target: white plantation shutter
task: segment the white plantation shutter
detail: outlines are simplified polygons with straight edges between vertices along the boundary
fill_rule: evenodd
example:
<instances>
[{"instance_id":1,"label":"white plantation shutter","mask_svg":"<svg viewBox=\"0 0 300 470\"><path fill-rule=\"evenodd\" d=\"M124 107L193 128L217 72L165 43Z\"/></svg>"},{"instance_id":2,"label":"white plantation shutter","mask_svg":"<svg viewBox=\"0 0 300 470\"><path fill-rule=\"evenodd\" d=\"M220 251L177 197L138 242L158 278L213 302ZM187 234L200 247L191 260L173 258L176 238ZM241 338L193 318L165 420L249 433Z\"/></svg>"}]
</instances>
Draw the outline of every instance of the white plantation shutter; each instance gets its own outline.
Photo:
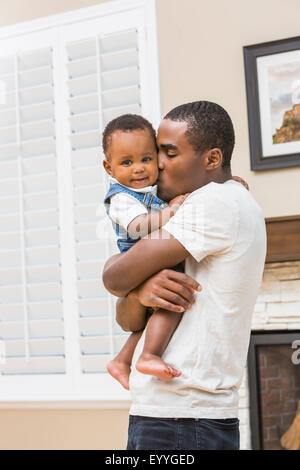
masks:
<instances>
[{"instance_id":1,"label":"white plantation shutter","mask_svg":"<svg viewBox=\"0 0 300 470\"><path fill-rule=\"evenodd\" d=\"M108 188L106 175L102 166L101 135L104 126L113 118L126 112L141 114L139 63L138 32L135 28L104 35L99 35L66 44L68 79L70 123L70 141L72 165L76 264L81 362L81 370L85 373L97 373L106 372L106 363L119 351L127 337L117 326L115 319L115 306L101 282L101 273L105 260L112 254L110 241L104 233L96 230L99 219L99 207Z\"/></svg>"},{"instance_id":2,"label":"white plantation shutter","mask_svg":"<svg viewBox=\"0 0 300 470\"><path fill-rule=\"evenodd\" d=\"M106 373L106 364L121 348L128 337L115 322L115 298L106 291L102 282L102 269L109 256L118 252L115 235L104 211L103 200L108 187L108 180L102 165L101 135L106 122L121 114L128 113L142 114L156 125L159 119L158 81L153 2L149 0L129 0L118 3L113 2L27 23L18 36L18 26L6 28L6 35L0 33L0 401L6 401L63 400L111 400L128 399L128 393ZM1 92L4 88L6 92L4 103Z\"/></svg>"},{"instance_id":3,"label":"white plantation shutter","mask_svg":"<svg viewBox=\"0 0 300 470\"><path fill-rule=\"evenodd\" d=\"M56 167L55 120L52 66L52 49L48 47L10 55L0 59L0 80L4 80L7 93L5 102L0 105L0 337L5 346L6 361L0 365L0 375L18 374L40 374L63 373L65 368L64 351L64 329L62 313L62 306L57 188Z\"/></svg>"}]
</instances>

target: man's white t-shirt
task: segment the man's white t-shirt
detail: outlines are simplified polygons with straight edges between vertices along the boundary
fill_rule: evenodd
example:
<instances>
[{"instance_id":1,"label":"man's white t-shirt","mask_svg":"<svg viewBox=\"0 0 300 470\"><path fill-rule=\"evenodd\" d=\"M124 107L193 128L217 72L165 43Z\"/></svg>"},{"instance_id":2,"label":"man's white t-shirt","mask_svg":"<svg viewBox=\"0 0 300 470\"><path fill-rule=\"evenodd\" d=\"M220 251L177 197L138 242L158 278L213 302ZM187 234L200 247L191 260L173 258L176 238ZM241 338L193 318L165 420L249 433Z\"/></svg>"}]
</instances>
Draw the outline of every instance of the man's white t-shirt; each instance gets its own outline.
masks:
<instances>
[{"instance_id":1,"label":"man's white t-shirt","mask_svg":"<svg viewBox=\"0 0 300 470\"><path fill-rule=\"evenodd\" d=\"M132 396L132 404L129 414L152 417L191 418L233 418L238 416L238 391L246 364L250 335L252 314L262 278L266 251L266 233L263 213L249 192L240 183L230 180L223 184L211 183L193 192L163 229L173 235L187 250L190 254L185 261L185 272L200 283L204 289L199 293L195 293L196 302L191 309L185 312L162 357L165 361L181 371L182 375L167 382L160 380L153 376L142 374L135 369L134 365L142 350L145 332L139 342L134 354L132 371L130 377L130 388Z\"/></svg>"}]
</instances>

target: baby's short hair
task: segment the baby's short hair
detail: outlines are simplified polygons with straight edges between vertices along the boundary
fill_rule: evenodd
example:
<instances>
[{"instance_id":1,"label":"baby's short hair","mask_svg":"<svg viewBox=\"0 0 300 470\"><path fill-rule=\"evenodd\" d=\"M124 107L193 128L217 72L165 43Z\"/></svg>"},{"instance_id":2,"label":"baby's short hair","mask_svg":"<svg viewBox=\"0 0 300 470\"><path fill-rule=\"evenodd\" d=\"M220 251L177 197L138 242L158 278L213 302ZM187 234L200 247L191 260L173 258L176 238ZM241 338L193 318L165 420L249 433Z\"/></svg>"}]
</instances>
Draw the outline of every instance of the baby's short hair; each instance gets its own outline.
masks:
<instances>
[{"instance_id":1,"label":"baby's short hair","mask_svg":"<svg viewBox=\"0 0 300 470\"><path fill-rule=\"evenodd\" d=\"M139 129L148 129L154 141L156 147L156 133L151 123L143 117L139 115L133 114L124 114L114 119L107 124L104 130L102 139L102 143L103 151L106 157L108 157L108 150L111 142L111 138L114 132L119 130L125 132L130 132Z\"/></svg>"}]
</instances>

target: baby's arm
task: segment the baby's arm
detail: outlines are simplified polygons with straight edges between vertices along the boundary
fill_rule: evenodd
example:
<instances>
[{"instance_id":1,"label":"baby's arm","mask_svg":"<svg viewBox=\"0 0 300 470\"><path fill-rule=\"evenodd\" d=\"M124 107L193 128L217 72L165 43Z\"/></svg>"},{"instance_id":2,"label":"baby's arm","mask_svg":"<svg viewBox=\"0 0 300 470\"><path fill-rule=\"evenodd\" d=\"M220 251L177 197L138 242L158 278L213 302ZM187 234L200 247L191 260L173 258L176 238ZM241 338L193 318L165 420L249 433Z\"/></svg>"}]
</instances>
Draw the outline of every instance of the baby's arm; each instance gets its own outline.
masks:
<instances>
[{"instance_id":1,"label":"baby's arm","mask_svg":"<svg viewBox=\"0 0 300 470\"><path fill-rule=\"evenodd\" d=\"M188 194L178 196L172 199L167 207L158 212L147 214L143 214L133 219L128 226L127 230L132 237L138 236L142 238L148 234L159 229L168 222L170 218L174 215L186 198L190 193L186 193Z\"/></svg>"}]
</instances>

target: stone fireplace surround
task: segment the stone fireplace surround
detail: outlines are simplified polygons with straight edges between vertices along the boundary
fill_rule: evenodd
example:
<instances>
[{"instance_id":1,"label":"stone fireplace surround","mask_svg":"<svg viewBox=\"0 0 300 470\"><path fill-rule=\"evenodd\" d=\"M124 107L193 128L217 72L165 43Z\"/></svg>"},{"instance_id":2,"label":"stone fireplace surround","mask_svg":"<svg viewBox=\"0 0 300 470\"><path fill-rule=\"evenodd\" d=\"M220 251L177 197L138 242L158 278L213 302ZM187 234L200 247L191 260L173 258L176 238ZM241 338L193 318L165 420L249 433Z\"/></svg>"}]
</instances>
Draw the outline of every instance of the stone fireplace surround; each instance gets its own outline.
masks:
<instances>
[{"instance_id":1,"label":"stone fireplace surround","mask_svg":"<svg viewBox=\"0 0 300 470\"><path fill-rule=\"evenodd\" d=\"M266 332L271 330L276 331L299 331L299 339L300 337L300 261L289 261L285 262L266 263L260 291L255 307L252 322L252 331ZM241 449L252 449L251 436L249 399L248 372L246 367L242 384L240 390L240 400L239 411L240 425ZM299 366L299 375L300 373L300 364Z\"/></svg>"}]
</instances>

